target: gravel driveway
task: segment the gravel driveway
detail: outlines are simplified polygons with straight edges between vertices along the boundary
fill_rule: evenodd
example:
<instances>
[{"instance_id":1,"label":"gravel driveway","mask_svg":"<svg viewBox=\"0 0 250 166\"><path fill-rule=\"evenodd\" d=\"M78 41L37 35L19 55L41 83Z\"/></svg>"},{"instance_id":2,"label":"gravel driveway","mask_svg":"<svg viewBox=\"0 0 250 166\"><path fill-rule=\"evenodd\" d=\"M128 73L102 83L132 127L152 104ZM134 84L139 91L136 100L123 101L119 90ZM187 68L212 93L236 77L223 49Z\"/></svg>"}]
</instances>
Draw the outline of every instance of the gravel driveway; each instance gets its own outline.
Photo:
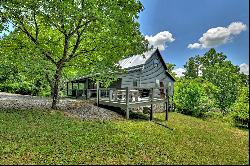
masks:
<instances>
[{"instance_id":1,"label":"gravel driveway","mask_svg":"<svg viewBox=\"0 0 250 166\"><path fill-rule=\"evenodd\" d=\"M123 119L123 117L119 114L113 111L95 106L89 101L83 100L78 100L74 99L64 98L59 101L58 105L59 109L64 111L68 113L68 115L74 115L79 117L83 119L106 120L117 119ZM40 109L49 110L51 106L52 101L50 98L44 97L32 96L28 95L12 94L8 93L0 92L0 109L16 109L20 110L35 109Z\"/></svg>"}]
</instances>

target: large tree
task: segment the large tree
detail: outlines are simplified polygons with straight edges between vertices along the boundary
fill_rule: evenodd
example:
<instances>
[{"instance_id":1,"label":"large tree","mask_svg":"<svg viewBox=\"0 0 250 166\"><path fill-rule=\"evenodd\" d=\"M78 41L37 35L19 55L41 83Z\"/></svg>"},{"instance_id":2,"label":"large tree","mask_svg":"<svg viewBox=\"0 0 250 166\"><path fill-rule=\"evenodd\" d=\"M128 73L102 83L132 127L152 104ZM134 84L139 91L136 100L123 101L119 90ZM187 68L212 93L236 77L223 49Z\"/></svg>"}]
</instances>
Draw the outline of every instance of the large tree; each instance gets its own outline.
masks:
<instances>
[{"instance_id":1,"label":"large tree","mask_svg":"<svg viewBox=\"0 0 250 166\"><path fill-rule=\"evenodd\" d=\"M197 55L194 57L189 58L189 59L184 66L184 68L187 70L184 73L185 78L197 78L199 76L200 62L200 56Z\"/></svg>"},{"instance_id":2,"label":"large tree","mask_svg":"<svg viewBox=\"0 0 250 166\"><path fill-rule=\"evenodd\" d=\"M185 77L188 78L195 78L200 77L207 81L213 83L217 88L218 86L219 90L216 96L218 106L225 112L235 101L241 84L245 83L246 85L246 77L239 72L239 67L232 64L231 61L227 60L227 56L221 52L222 53L216 52L217 51L213 48L212 48L202 56L197 55L194 57L189 58L189 60L184 67L186 68Z\"/></svg>"},{"instance_id":3,"label":"large tree","mask_svg":"<svg viewBox=\"0 0 250 166\"><path fill-rule=\"evenodd\" d=\"M212 66L206 68L203 73L202 77L206 80L212 83L219 88L219 91L216 96L218 102L218 106L225 112L235 101L237 97L237 95L240 89L241 85L239 72L239 68L238 67L233 65L230 61L224 61L223 63L219 64L215 64Z\"/></svg>"},{"instance_id":4,"label":"large tree","mask_svg":"<svg viewBox=\"0 0 250 166\"><path fill-rule=\"evenodd\" d=\"M144 8L138 0L86 0L63 0L65 1L55 0L44 1L36 0L14 0L10 1L2 1L0 10L1 14L0 28L4 29L11 24L15 27L15 31L17 38L14 39L22 38L25 45L26 49L31 50L37 54L26 57L31 59L34 55L38 59L45 62L41 70L47 77L52 89L52 108L55 109L58 99L59 86L62 74L68 68L80 69L86 73L100 73L104 75L116 68L115 64L122 58L134 54L142 53L147 47L147 43L144 39L139 30L139 24L136 19L138 18L137 14Z\"/></svg>"}]
</instances>

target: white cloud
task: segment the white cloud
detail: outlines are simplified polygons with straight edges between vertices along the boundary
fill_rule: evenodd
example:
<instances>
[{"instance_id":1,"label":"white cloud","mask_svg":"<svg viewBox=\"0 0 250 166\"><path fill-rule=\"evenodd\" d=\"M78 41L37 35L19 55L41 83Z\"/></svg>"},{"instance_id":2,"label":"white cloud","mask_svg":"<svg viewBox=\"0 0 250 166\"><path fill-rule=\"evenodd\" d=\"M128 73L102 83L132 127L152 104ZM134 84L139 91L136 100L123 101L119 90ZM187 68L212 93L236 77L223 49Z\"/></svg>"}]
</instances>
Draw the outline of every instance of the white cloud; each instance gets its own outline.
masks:
<instances>
[{"instance_id":1,"label":"white cloud","mask_svg":"<svg viewBox=\"0 0 250 166\"><path fill-rule=\"evenodd\" d=\"M188 48L192 49L196 48L197 49L202 47L203 46L199 43L193 43L195 44L190 44L189 43Z\"/></svg>"},{"instance_id":2,"label":"white cloud","mask_svg":"<svg viewBox=\"0 0 250 166\"><path fill-rule=\"evenodd\" d=\"M242 64L240 64L239 68L240 66L240 72L245 73L243 74L249 75L249 65L244 63Z\"/></svg>"},{"instance_id":3,"label":"white cloud","mask_svg":"<svg viewBox=\"0 0 250 166\"><path fill-rule=\"evenodd\" d=\"M173 72L174 72L178 75L175 76L180 77L184 76L183 72L187 71L186 70L182 68L176 68L178 69L174 69Z\"/></svg>"},{"instance_id":4,"label":"white cloud","mask_svg":"<svg viewBox=\"0 0 250 166\"><path fill-rule=\"evenodd\" d=\"M248 27L244 24L240 22L235 22L231 23L228 27L228 30L232 33L230 34L237 35L241 33L241 32L246 30L247 28Z\"/></svg>"},{"instance_id":5,"label":"white cloud","mask_svg":"<svg viewBox=\"0 0 250 166\"><path fill-rule=\"evenodd\" d=\"M241 22L233 22L227 27L218 27L209 29L206 33L204 33L202 37L199 39L199 43L189 44L187 47L191 49L204 48L210 48L215 47L222 44L225 44L232 40L235 35L239 35L241 32L246 30L247 28L247 26Z\"/></svg>"},{"instance_id":6,"label":"white cloud","mask_svg":"<svg viewBox=\"0 0 250 166\"><path fill-rule=\"evenodd\" d=\"M162 31L164 32L160 32L154 36L150 36L146 35L145 38L146 39L148 40L150 45L152 45L155 49L157 46L159 50L165 50L166 46L167 48L166 43L168 42L172 42L176 39L174 39L172 34L168 31Z\"/></svg>"}]
</instances>

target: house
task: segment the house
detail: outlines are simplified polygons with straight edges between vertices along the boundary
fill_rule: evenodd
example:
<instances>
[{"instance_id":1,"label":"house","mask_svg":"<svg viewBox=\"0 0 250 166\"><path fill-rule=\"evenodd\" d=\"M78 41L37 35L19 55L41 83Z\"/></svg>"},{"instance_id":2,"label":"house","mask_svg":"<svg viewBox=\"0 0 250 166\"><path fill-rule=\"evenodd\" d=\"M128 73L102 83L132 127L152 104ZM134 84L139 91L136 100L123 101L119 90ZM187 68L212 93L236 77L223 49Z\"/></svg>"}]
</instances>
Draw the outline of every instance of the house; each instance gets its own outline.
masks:
<instances>
[{"instance_id":1,"label":"house","mask_svg":"<svg viewBox=\"0 0 250 166\"><path fill-rule=\"evenodd\" d=\"M127 72L121 75L118 81L118 82L113 83L110 87L124 88L126 87L135 88L133 87L145 88L164 87L168 87L168 91L169 95L173 95L173 87L175 79L167 72L167 68L163 59L158 49L154 49L156 50L149 51L145 53L142 55L137 55L121 60L119 64L123 70L124 68Z\"/></svg>"},{"instance_id":2,"label":"house","mask_svg":"<svg viewBox=\"0 0 250 166\"><path fill-rule=\"evenodd\" d=\"M137 55L124 59L119 62L120 67L126 71L118 77L118 80L110 85L110 88L124 88L128 87L132 89L133 88L143 88L147 89L150 88L163 87L168 89L168 95L173 97L173 93L174 83L175 79L167 72L167 68L158 48L145 53L142 55ZM96 84L87 77L82 78L70 81L72 85L72 91L71 96L88 96L87 90L84 94L84 89L96 89ZM83 87L79 87L79 83L83 83ZM68 93L69 86L67 82L67 95ZM77 83L77 88L74 88L74 83ZM160 95L165 92L160 92L159 95ZM146 89L144 92L147 93ZM78 89L77 91L74 89Z\"/></svg>"}]
</instances>

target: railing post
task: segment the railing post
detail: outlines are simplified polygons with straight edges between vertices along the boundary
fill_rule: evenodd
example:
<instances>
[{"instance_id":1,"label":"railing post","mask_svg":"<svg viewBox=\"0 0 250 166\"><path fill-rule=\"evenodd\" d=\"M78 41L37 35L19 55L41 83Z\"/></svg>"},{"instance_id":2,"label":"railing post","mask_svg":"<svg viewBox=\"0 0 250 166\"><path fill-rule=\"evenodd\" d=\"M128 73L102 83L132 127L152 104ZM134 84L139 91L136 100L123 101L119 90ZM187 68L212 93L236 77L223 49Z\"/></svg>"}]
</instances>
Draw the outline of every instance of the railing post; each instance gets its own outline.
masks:
<instances>
[{"instance_id":1,"label":"railing post","mask_svg":"<svg viewBox=\"0 0 250 166\"><path fill-rule=\"evenodd\" d=\"M86 89L86 99L89 99L89 89Z\"/></svg>"},{"instance_id":2,"label":"railing post","mask_svg":"<svg viewBox=\"0 0 250 166\"><path fill-rule=\"evenodd\" d=\"M139 94L139 89L137 89L137 91L135 93L135 101L138 102Z\"/></svg>"},{"instance_id":3,"label":"railing post","mask_svg":"<svg viewBox=\"0 0 250 166\"><path fill-rule=\"evenodd\" d=\"M150 100L151 104L150 115L150 122L153 118L153 103L152 105L153 99L153 94L154 90L155 89L151 88L151 93Z\"/></svg>"},{"instance_id":4,"label":"railing post","mask_svg":"<svg viewBox=\"0 0 250 166\"><path fill-rule=\"evenodd\" d=\"M165 101L166 101L165 105L166 105L165 107L166 111L165 109L166 112L165 119L167 122L168 118L168 109L169 109L168 105L169 103L168 90L166 90L166 94Z\"/></svg>"},{"instance_id":5,"label":"railing post","mask_svg":"<svg viewBox=\"0 0 250 166\"><path fill-rule=\"evenodd\" d=\"M117 101L117 96L118 90L116 88L114 95L114 100Z\"/></svg>"},{"instance_id":6,"label":"railing post","mask_svg":"<svg viewBox=\"0 0 250 166\"><path fill-rule=\"evenodd\" d=\"M151 104L150 111L150 122L153 118L153 104Z\"/></svg>"},{"instance_id":7,"label":"railing post","mask_svg":"<svg viewBox=\"0 0 250 166\"><path fill-rule=\"evenodd\" d=\"M112 93L110 88L109 91L109 103L112 99Z\"/></svg>"},{"instance_id":8,"label":"railing post","mask_svg":"<svg viewBox=\"0 0 250 166\"><path fill-rule=\"evenodd\" d=\"M129 119L129 89L130 88L126 87L126 118Z\"/></svg>"},{"instance_id":9,"label":"railing post","mask_svg":"<svg viewBox=\"0 0 250 166\"><path fill-rule=\"evenodd\" d=\"M76 96L76 100L78 96L79 83L77 83Z\"/></svg>"}]
</instances>

